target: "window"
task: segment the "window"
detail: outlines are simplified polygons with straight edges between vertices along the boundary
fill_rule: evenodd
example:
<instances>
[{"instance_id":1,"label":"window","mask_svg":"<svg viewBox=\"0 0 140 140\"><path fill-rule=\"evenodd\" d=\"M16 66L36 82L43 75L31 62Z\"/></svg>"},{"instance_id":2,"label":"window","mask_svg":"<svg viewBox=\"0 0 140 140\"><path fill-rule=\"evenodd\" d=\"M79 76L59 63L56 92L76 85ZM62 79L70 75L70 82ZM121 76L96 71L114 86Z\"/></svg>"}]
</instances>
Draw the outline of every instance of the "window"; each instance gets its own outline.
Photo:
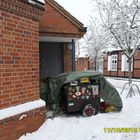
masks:
<instances>
[{"instance_id":1,"label":"window","mask_svg":"<svg viewBox=\"0 0 140 140\"><path fill-rule=\"evenodd\" d=\"M113 71L117 71L117 55L112 55L111 58L111 70Z\"/></svg>"},{"instance_id":2,"label":"window","mask_svg":"<svg viewBox=\"0 0 140 140\"><path fill-rule=\"evenodd\" d=\"M108 56L108 71L117 71L117 55L110 55L112 56Z\"/></svg>"},{"instance_id":3,"label":"window","mask_svg":"<svg viewBox=\"0 0 140 140\"><path fill-rule=\"evenodd\" d=\"M80 60L80 66L83 66L83 60Z\"/></svg>"},{"instance_id":4,"label":"window","mask_svg":"<svg viewBox=\"0 0 140 140\"><path fill-rule=\"evenodd\" d=\"M128 71L129 70L129 66L128 59L126 56L127 55L122 55L121 67L121 71ZM133 62L132 60L131 67L131 72L133 69Z\"/></svg>"}]
</instances>

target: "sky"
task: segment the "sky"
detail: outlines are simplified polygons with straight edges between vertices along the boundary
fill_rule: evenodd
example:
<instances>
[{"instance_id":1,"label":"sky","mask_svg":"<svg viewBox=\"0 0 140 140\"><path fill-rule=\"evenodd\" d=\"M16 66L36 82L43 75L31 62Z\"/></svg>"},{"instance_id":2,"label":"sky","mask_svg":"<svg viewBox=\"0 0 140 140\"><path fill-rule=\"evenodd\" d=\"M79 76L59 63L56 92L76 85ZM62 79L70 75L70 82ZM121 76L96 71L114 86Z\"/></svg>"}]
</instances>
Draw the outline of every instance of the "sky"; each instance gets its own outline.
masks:
<instances>
[{"instance_id":1,"label":"sky","mask_svg":"<svg viewBox=\"0 0 140 140\"><path fill-rule=\"evenodd\" d=\"M66 10L72 14L70 15L72 15L76 18L81 22L87 27L87 25L89 25L90 16L92 15L93 7L93 5L92 0L54 0L57 2Z\"/></svg>"}]
</instances>

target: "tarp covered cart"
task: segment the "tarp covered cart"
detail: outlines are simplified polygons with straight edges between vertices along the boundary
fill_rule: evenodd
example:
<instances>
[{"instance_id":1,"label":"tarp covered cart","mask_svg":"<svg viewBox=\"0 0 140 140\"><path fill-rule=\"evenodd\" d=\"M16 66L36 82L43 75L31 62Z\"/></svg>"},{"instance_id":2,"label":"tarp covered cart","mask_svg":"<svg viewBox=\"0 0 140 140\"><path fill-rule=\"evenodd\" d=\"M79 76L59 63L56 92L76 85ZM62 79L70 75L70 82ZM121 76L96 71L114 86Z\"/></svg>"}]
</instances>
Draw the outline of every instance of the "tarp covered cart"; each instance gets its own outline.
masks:
<instances>
[{"instance_id":1,"label":"tarp covered cart","mask_svg":"<svg viewBox=\"0 0 140 140\"><path fill-rule=\"evenodd\" d=\"M87 71L83 71L85 72L77 72L63 73L58 75L54 77L49 77L41 81L41 89L40 96L46 103L47 110L52 110L56 112L60 112L62 110L68 112L66 113L76 112L80 112L85 116L89 116L95 114L96 114L100 111L101 112L108 112L110 108L114 111L121 111L123 106L122 101L117 91L104 77L101 73L97 72Z\"/></svg>"}]
</instances>

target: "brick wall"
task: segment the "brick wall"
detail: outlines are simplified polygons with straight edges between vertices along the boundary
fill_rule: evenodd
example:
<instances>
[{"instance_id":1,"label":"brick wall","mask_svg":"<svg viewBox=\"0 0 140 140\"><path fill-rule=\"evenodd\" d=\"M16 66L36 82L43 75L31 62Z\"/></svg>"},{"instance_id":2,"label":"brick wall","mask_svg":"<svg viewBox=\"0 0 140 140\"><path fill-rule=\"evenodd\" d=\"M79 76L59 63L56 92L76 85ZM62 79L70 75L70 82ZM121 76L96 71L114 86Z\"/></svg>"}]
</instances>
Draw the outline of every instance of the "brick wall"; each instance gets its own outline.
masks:
<instances>
[{"instance_id":1,"label":"brick wall","mask_svg":"<svg viewBox=\"0 0 140 140\"><path fill-rule=\"evenodd\" d=\"M33 5L29 3L25 0L0 0L0 108L2 113L5 108L31 101L39 99L39 20L44 11L43 7ZM33 110L28 111L21 114L18 114L14 116L10 116L1 120L0 121L0 139L5 140L10 140L8 139L14 140L24 134L28 132L32 132L38 129L42 124L45 120L45 110L46 112L45 106L41 108L36 108ZM22 115L27 116L21 119ZM13 108L7 108L10 110Z\"/></svg>"},{"instance_id":2,"label":"brick wall","mask_svg":"<svg viewBox=\"0 0 140 140\"><path fill-rule=\"evenodd\" d=\"M8 107L12 105L14 105L31 100L33 100L38 99L39 95L39 63L38 59L39 55L38 47L39 49L38 43L39 37L38 39L39 34L38 27L38 22L37 22L17 16L13 14L3 11L1 13L2 22L1 41L2 45L0 49L0 102L1 100L0 108Z\"/></svg>"},{"instance_id":3,"label":"brick wall","mask_svg":"<svg viewBox=\"0 0 140 140\"><path fill-rule=\"evenodd\" d=\"M89 59L87 58L79 58L75 61L76 65L76 70L79 71L89 70Z\"/></svg>"},{"instance_id":4,"label":"brick wall","mask_svg":"<svg viewBox=\"0 0 140 140\"><path fill-rule=\"evenodd\" d=\"M68 44L66 43L65 42L63 47L64 59L64 72L68 72L72 71L72 50L67 47Z\"/></svg>"},{"instance_id":5,"label":"brick wall","mask_svg":"<svg viewBox=\"0 0 140 140\"><path fill-rule=\"evenodd\" d=\"M133 68L134 72L133 73L133 77L137 77L140 78L140 50L138 50L135 55L134 58L134 63Z\"/></svg>"},{"instance_id":6,"label":"brick wall","mask_svg":"<svg viewBox=\"0 0 140 140\"><path fill-rule=\"evenodd\" d=\"M10 137L10 140L15 140L17 139L24 134L29 133L30 133L37 130L40 126L40 125L44 123L45 119L45 107L41 107L43 108L39 108L25 112L21 114L16 115L2 120L0 120L0 139L3 140L9 140Z\"/></svg>"},{"instance_id":7,"label":"brick wall","mask_svg":"<svg viewBox=\"0 0 140 140\"><path fill-rule=\"evenodd\" d=\"M104 58L104 69L103 74L106 76L111 76L124 77L128 77L128 72L126 71L121 71L121 65L122 61L121 59L122 53L120 50L118 53L118 67L117 72L109 71L108 70L108 54L107 57ZM133 61L133 66L132 77L135 78L140 78L140 50L138 50L134 56Z\"/></svg>"},{"instance_id":8,"label":"brick wall","mask_svg":"<svg viewBox=\"0 0 140 140\"><path fill-rule=\"evenodd\" d=\"M0 4L1 9L0 12L0 68L0 109L25 102L38 99L39 97L39 42L39 21L38 23L39 18L38 16L43 10L34 7L34 8L26 2L22 0L17 1L13 0L10 1L2 0ZM37 11L38 12L35 18L34 15ZM19 7L23 5L23 8Z\"/></svg>"}]
</instances>

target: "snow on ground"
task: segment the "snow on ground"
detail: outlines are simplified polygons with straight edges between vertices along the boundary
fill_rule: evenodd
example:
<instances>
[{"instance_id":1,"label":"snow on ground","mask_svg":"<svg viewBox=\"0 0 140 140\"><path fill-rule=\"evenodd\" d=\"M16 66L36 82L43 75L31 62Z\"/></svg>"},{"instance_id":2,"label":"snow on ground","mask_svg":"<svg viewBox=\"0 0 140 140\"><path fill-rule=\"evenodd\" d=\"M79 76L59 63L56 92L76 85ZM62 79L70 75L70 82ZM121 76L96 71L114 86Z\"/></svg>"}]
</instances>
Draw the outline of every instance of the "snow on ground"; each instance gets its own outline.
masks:
<instances>
[{"instance_id":1,"label":"snow on ground","mask_svg":"<svg viewBox=\"0 0 140 140\"><path fill-rule=\"evenodd\" d=\"M18 105L3 109L0 110L0 120L13 116L18 114L26 112L31 110L45 106L45 102L43 100L39 99L40 100L37 100L25 103Z\"/></svg>"},{"instance_id":2,"label":"snow on ground","mask_svg":"<svg viewBox=\"0 0 140 140\"><path fill-rule=\"evenodd\" d=\"M75 116L62 116L56 117L52 119L48 119L37 131L31 134L26 134L26 136L24 136L20 137L20 140L140 140L140 102L140 96L136 90L137 93L136 96L131 97L126 99L126 96L128 92L128 88L127 87L121 96L121 97L123 101L123 106L124 106L122 111L118 113L104 113L102 114L100 113L94 116L89 117ZM108 132L108 128L139 128L139 129L137 129L139 132L132 133L127 132L127 133L123 132L119 133L118 132L106 133ZM118 79L107 78L107 80L111 82L117 89L120 94L121 89L123 86L127 81L126 80ZM135 80L135 82L140 88L140 80Z\"/></svg>"}]
</instances>

